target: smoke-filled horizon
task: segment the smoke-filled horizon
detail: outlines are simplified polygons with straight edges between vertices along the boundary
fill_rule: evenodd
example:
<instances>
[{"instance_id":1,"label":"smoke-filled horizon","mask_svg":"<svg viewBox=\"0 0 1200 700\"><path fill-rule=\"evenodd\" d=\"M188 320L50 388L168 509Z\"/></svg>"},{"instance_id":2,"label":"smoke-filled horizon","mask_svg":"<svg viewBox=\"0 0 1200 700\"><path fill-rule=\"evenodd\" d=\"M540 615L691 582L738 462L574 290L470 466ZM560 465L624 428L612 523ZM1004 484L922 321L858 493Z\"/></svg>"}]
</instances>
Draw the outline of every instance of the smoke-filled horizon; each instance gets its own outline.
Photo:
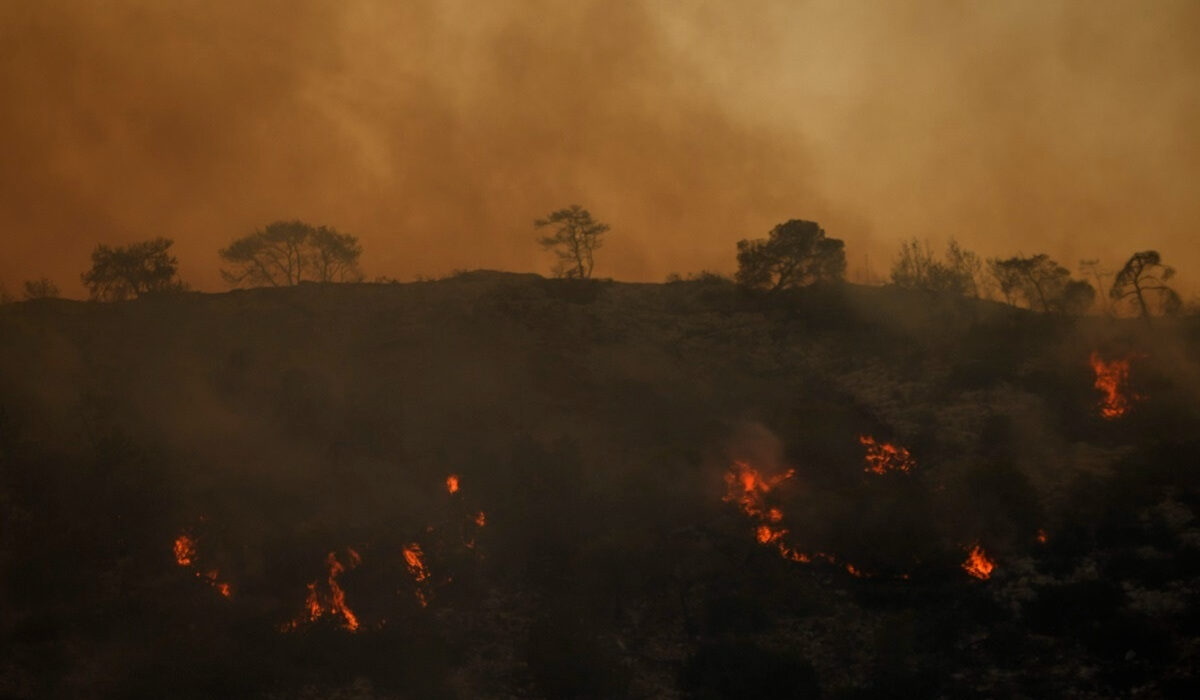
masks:
<instances>
[{"instance_id":1,"label":"smoke-filled horizon","mask_svg":"<svg viewBox=\"0 0 1200 700\"><path fill-rule=\"evenodd\" d=\"M197 289L221 290L217 249L273 220L299 218L359 236L367 278L433 276L468 267L548 272L552 259L536 245L532 219L578 202L612 226L594 272L601 277L655 281L670 273L734 269L734 243L790 218L814 219L847 244L850 278L883 277L900 241L916 236L940 245L952 236L984 257L1046 252L1072 270L1081 258L1099 258L1114 269L1134 250L1157 249L1180 271L1180 290L1195 294L1200 248L1194 233L1200 202L1192 193L1200 168L1200 48L1193 42L1200 6L1187 0L1155 2L839 3L829 1L728 3L538 2L471 3L464 0L241 3L48 0L0 7L2 32L0 158L0 281L13 292L22 280L48 275L69 296L83 295L79 277L95 244L173 237L183 279Z\"/></svg>"}]
</instances>

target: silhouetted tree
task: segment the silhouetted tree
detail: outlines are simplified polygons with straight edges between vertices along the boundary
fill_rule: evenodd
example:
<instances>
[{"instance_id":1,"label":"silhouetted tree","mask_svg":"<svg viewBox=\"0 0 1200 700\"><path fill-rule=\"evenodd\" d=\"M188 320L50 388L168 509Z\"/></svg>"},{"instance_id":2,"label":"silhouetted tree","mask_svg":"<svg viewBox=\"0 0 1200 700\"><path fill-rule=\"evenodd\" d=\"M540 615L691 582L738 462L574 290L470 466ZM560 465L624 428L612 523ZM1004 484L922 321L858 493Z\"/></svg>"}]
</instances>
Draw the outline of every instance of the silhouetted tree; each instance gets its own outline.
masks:
<instances>
[{"instance_id":1,"label":"silhouetted tree","mask_svg":"<svg viewBox=\"0 0 1200 700\"><path fill-rule=\"evenodd\" d=\"M1084 280L1069 280L1062 288L1061 293L1052 301L1052 308L1056 311L1067 315L1078 316L1084 315L1094 305L1097 294L1095 288L1088 282Z\"/></svg>"},{"instance_id":2,"label":"silhouetted tree","mask_svg":"<svg viewBox=\"0 0 1200 700\"><path fill-rule=\"evenodd\" d=\"M893 284L902 288L917 289L937 294L952 294L962 296L978 296L978 286L976 281L981 265L977 255L963 249L953 239L949 242L943 262L936 260L927 241L922 242L915 238L902 243L900 252L892 267L891 274Z\"/></svg>"},{"instance_id":3,"label":"silhouetted tree","mask_svg":"<svg viewBox=\"0 0 1200 700\"><path fill-rule=\"evenodd\" d=\"M816 222L794 219L773 227L766 239L742 240L737 243L738 270L736 276L737 283L747 288L770 291L800 287L819 282L839 281L844 278L846 263L843 240L828 237Z\"/></svg>"},{"instance_id":4,"label":"silhouetted tree","mask_svg":"<svg viewBox=\"0 0 1200 700\"><path fill-rule=\"evenodd\" d=\"M35 280L29 280L24 283L24 296L26 300L51 298L57 298L61 295L59 289L55 283L46 277Z\"/></svg>"},{"instance_id":5,"label":"silhouetted tree","mask_svg":"<svg viewBox=\"0 0 1200 700\"><path fill-rule=\"evenodd\" d=\"M321 282L358 282L364 277L357 262L363 250L356 237L338 232L331 227L315 227L300 220L272 222L263 229L233 241L229 246L219 251L220 257L232 267L221 270L222 278L233 287L246 283L254 286L292 286L304 281Z\"/></svg>"},{"instance_id":6,"label":"silhouetted tree","mask_svg":"<svg viewBox=\"0 0 1200 700\"><path fill-rule=\"evenodd\" d=\"M538 241L544 248L553 250L558 259L553 271L559 277L586 279L591 277L594 264L594 251L602 246L601 236L610 229L609 225L593 220L589 211L576 204L569 207L552 212L546 218L535 220L534 226L539 229L550 226L554 227L553 235L540 237Z\"/></svg>"},{"instance_id":7,"label":"silhouetted tree","mask_svg":"<svg viewBox=\"0 0 1200 700\"><path fill-rule=\"evenodd\" d=\"M1043 253L1028 257L1017 256L1007 259L988 259L988 266L1007 302L1018 306L1020 301L1033 310L1077 315L1084 313L1094 301L1095 290L1090 283L1080 280L1071 280L1069 271Z\"/></svg>"},{"instance_id":8,"label":"silhouetted tree","mask_svg":"<svg viewBox=\"0 0 1200 700\"><path fill-rule=\"evenodd\" d=\"M168 251L174 241L160 237L152 240L133 243L126 246L111 247L101 244L92 253L92 268L82 275L82 280L93 300L118 301L147 294L184 290L185 286L177 277L178 261Z\"/></svg>"},{"instance_id":9,"label":"silhouetted tree","mask_svg":"<svg viewBox=\"0 0 1200 700\"><path fill-rule=\"evenodd\" d=\"M1155 309L1161 313L1175 313L1182 305L1181 299L1177 292L1165 283L1176 273L1173 268L1162 263L1160 255L1157 251L1149 250L1134 253L1117 274L1110 290L1110 297L1118 303L1127 299L1135 301L1140 317L1149 318Z\"/></svg>"}]
</instances>

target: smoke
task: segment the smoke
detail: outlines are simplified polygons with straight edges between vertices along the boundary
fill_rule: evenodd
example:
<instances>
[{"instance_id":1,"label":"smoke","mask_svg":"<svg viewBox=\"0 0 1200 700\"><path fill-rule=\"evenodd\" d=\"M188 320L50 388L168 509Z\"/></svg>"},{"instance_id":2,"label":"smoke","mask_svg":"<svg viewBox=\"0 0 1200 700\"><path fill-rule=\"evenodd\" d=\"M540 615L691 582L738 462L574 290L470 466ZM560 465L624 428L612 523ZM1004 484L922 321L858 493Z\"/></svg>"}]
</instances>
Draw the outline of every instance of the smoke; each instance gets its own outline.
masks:
<instances>
[{"instance_id":1,"label":"smoke","mask_svg":"<svg viewBox=\"0 0 1200 700\"><path fill-rule=\"evenodd\" d=\"M1189 190L1200 170L1199 47L1190 39L1200 8L1185 0L1143 6L1120 2L911 3L855 6L823 1L719 5L697 1L662 6L631 2L467 2L460 0L235 3L51 0L0 7L3 40L0 85L7 107L0 116L0 225L6 233L0 276L9 288L44 273L73 295L92 246L164 235L175 238L184 278L201 289L220 289L217 248L273 219L294 217L336 226L363 239L367 274L408 278L476 267L546 271L550 262L535 244L531 220L567 203L581 202L614 228L598 258L597 274L624 279L660 280L667 272L733 268L733 243L793 216L815 219L848 244L851 277L884 276L898 240L913 236L958 240L986 256L1047 251L1070 267L1083 256L1117 266L1133 249L1156 248L1183 272L1185 294L1200 257L1190 229L1200 207Z\"/></svg>"}]
</instances>

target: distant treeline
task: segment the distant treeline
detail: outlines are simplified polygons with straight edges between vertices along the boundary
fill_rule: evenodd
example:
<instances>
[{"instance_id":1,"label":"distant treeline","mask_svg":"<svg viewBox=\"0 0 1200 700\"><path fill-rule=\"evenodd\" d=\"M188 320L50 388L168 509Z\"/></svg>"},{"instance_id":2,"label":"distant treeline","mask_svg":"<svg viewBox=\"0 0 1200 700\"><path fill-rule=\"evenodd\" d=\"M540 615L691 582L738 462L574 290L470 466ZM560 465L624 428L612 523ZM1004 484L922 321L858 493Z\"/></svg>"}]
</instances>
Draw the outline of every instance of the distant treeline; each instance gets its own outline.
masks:
<instances>
[{"instance_id":1,"label":"distant treeline","mask_svg":"<svg viewBox=\"0 0 1200 700\"><path fill-rule=\"evenodd\" d=\"M1096 310L1106 314L1148 317L1178 313L1183 305L1180 295L1168 283L1176 273L1155 250L1136 251L1118 270L1107 269L1096 259L1084 259L1078 265L1079 278L1073 278L1071 271L1044 253L982 260L952 239L939 259L928 240L904 240L891 265L890 284L934 296L990 299L1039 312L1076 316ZM232 287L279 287L310 283L361 282L364 278L359 263L363 248L356 237L327 226L316 226L297 220L280 220L235 240L217 253L224 264L220 275ZM811 285L839 283L846 279L845 241L828 236L817 222L795 219L776 225L764 239L743 239L737 243L735 283L749 292L769 294ZM123 246L98 245L91 255L92 265L81 277L93 301L120 301L145 295L183 291L189 287L178 277L178 261L170 251L173 240L160 237ZM556 255L553 275L567 279L591 279L595 254L610 226L597 220L581 205L570 205L534 221L535 229L549 229L554 233L537 238L539 244ZM56 298L60 293L56 284L45 277L24 282L24 299ZM723 278L719 274L704 272L692 278ZM14 300L0 287L0 304ZM668 282L683 279L673 273Z\"/></svg>"}]
</instances>

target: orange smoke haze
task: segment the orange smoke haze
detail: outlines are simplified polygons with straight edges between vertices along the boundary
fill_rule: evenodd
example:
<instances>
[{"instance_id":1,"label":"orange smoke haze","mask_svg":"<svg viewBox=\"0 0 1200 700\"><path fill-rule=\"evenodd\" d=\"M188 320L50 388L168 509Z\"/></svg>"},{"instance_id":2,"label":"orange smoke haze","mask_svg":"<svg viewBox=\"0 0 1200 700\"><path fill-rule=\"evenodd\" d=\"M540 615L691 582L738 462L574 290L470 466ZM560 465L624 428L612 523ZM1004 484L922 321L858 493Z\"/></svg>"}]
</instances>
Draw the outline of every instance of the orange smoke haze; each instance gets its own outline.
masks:
<instances>
[{"instance_id":1,"label":"orange smoke haze","mask_svg":"<svg viewBox=\"0 0 1200 700\"><path fill-rule=\"evenodd\" d=\"M1200 261L1194 230L1199 217L1200 124L1200 3L1042 0L990 3L840 3L833 0L681 3L423 0L334 2L268 0L256 3L44 0L1 5L0 116L0 281L13 293L23 280L47 275L73 297L93 246L162 236L174 237L183 279L201 290L221 290L217 249L274 219L299 218L360 236L367 278L437 276L461 267L548 271L551 260L536 245L531 221L575 201L612 226L595 274L630 280L661 280L668 272L732 271L735 242L792 217L814 219L847 243L850 279L883 278L900 239L920 235L940 245L950 236L984 256L1047 252L1072 269L1085 256L1116 267L1131 251L1154 247L1181 271L1179 287L1190 298Z\"/></svg>"}]
</instances>

